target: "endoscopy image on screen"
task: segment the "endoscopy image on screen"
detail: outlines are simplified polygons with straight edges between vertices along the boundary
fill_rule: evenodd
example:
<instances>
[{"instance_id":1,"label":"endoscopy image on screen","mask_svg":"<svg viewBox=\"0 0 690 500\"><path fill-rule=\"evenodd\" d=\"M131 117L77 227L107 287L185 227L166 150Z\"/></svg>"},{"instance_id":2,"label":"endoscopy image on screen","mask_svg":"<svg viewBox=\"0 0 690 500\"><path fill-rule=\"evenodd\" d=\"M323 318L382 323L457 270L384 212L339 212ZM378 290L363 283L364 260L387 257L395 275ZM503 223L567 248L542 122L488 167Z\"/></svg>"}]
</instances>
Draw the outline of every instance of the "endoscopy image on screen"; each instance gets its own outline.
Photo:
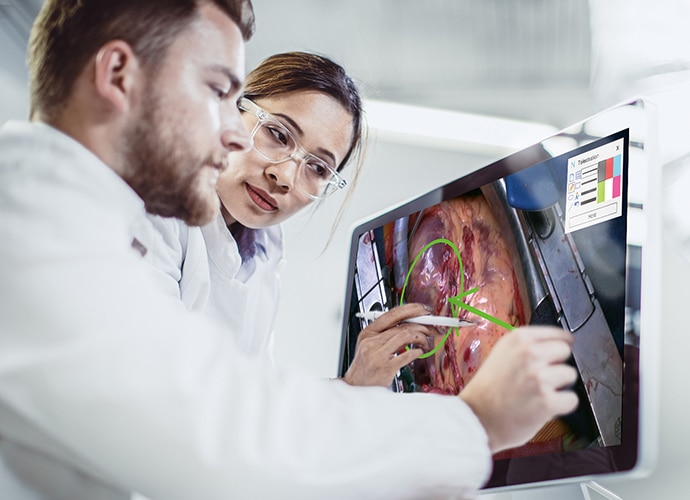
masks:
<instances>
[{"instance_id":1,"label":"endoscopy image on screen","mask_svg":"<svg viewBox=\"0 0 690 500\"><path fill-rule=\"evenodd\" d=\"M440 201L411 203L409 213L403 208L365 224L355 231L356 251L351 266L351 288L344 367L349 364L359 331L368 323L354 314L374 310L386 310L403 303L420 302L432 308L432 314L460 318L472 323L469 327L440 328L441 336L430 338L424 355L397 373L392 389L399 392L425 392L456 395L469 383L498 340L520 325L548 324L561 326L574 334L573 361L580 375L576 388L581 404L574 414L548 422L525 446L500 453L495 459L509 458L621 444L622 358L626 311L626 231L627 131L623 131L589 145L511 172L477 186L462 184L456 189L445 189Z\"/></svg>"}]
</instances>

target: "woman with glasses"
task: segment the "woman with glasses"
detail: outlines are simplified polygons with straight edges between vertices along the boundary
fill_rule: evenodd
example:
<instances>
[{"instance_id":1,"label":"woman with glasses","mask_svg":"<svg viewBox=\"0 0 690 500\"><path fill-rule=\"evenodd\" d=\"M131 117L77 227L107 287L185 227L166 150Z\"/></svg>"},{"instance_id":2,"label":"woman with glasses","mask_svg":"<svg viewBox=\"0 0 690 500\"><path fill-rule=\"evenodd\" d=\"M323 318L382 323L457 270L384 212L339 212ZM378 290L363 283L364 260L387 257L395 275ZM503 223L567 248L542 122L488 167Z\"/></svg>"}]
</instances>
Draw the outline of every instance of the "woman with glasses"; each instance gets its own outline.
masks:
<instances>
[{"instance_id":1,"label":"woman with glasses","mask_svg":"<svg viewBox=\"0 0 690 500\"><path fill-rule=\"evenodd\" d=\"M357 87L341 66L322 56L299 52L290 52L269 57L247 76L244 95L236 102L253 143L250 151L230 154L228 168L221 173L217 183L222 215L213 222L200 228L186 226L182 221L151 216L151 228L141 228L139 241L135 243L156 270L158 280L171 296L181 299L188 309L201 311L223 323L245 353L271 357L274 322L278 307L280 271L284 264L282 223L302 209L348 186L343 170L350 164L355 164L351 177L353 186L361 165L364 130L362 103ZM374 335L383 342L362 343L345 378L348 383L390 385L397 370L420 355L422 349L410 349L397 356L392 355L409 344L427 345L426 336L436 334L433 328L407 324L361 334L361 340Z\"/></svg>"}]
</instances>

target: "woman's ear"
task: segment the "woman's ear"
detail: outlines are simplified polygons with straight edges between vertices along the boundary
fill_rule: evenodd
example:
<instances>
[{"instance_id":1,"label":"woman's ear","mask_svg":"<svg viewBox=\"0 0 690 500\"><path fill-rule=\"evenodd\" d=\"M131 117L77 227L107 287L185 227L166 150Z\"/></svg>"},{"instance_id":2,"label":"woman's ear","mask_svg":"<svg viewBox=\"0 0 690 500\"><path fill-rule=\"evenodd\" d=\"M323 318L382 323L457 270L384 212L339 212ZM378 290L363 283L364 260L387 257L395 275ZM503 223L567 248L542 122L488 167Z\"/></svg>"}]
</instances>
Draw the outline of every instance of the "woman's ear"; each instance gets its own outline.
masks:
<instances>
[{"instance_id":1,"label":"woman's ear","mask_svg":"<svg viewBox=\"0 0 690 500\"><path fill-rule=\"evenodd\" d=\"M140 65L130 45L121 40L111 40L100 49L95 60L95 88L97 93L114 108L121 112L127 111L130 107L134 89L140 73Z\"/></svg>"}]
</instances>

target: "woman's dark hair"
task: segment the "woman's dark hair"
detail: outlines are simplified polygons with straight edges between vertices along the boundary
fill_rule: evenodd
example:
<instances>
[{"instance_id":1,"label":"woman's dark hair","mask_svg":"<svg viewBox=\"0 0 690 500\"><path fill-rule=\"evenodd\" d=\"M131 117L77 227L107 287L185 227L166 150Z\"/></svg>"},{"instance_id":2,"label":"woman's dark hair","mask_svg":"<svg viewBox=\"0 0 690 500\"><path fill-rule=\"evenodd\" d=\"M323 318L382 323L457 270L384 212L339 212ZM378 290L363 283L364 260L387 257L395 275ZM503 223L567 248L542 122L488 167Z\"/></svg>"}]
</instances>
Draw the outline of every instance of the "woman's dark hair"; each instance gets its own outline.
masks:
<instances>
[{"instance_id":1,"label":"woman's dark hair","mask_svg":"<svg viewBox=\"0 0 690 500\"><path fill-rule=\"evenodd\" d=\"M352 139L349 150L336 170L340 171L355 156L361 160L364 138L363 109L360 94L353 80L339 64L324 56L301 52L289 52L270 56L248 74L245 84L244 96L252 100L270 97L297 91L319 91L331 96L343 106L352 117L353 124Z\"/></svg>"},{"instance_id":2,"label":"woman's dark hair","mask_svg":"<svg viewBox=\"0 0 690 500\"><path fill-rule=\"evenodd\" d=\"M325 56L302 52L288 52L270 56L248 74L245 84L244 97L254 100L300 91L319 91L331 96L342 105L352 117L353 124L352 138L349 150L336 170L340 171L351 162L355 164L354 173L348 183L348 191L333 224L326 246L330 243L356 185L363 166L367 134L361 97L354 81L341 66Z\"/></svg>"}]
</instances>

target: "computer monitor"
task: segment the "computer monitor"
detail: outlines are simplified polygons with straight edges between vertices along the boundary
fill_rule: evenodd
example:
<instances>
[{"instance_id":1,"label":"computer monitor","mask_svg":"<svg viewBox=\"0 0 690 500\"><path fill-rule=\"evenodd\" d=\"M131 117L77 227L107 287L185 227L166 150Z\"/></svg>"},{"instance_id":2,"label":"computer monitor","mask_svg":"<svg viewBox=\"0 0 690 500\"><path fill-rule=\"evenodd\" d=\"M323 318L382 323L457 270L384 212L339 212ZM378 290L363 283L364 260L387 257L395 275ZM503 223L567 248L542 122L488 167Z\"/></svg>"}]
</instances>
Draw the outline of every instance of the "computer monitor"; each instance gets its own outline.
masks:
<instances>
[{"instance_id":1,"label":"computer monitor","mask_svg":"<svg viewBox=\"0 0 690 500\"><path fill-rule=\"evenodd\" d=\"M485 493L578 482L647 472L654 464L655 394L659 308L659 173L654 170L656 130L653 105L638 99L614 107L472 173L361 221L352 230L339 371L344 375L354 356L358 334L368 323L356 314L387 309L408 302L423 302L436 314L472 321L471 327L447 328L427 346L425 354L398 373L390 389L399 392L430 392L456 396L470 380L498 339L520 325L548 324L560 326L574 334L573 361L580 375L575 388L581 402L575 412L549 422L524 446L497 453Z\"/></svg>"}]
</instances>

